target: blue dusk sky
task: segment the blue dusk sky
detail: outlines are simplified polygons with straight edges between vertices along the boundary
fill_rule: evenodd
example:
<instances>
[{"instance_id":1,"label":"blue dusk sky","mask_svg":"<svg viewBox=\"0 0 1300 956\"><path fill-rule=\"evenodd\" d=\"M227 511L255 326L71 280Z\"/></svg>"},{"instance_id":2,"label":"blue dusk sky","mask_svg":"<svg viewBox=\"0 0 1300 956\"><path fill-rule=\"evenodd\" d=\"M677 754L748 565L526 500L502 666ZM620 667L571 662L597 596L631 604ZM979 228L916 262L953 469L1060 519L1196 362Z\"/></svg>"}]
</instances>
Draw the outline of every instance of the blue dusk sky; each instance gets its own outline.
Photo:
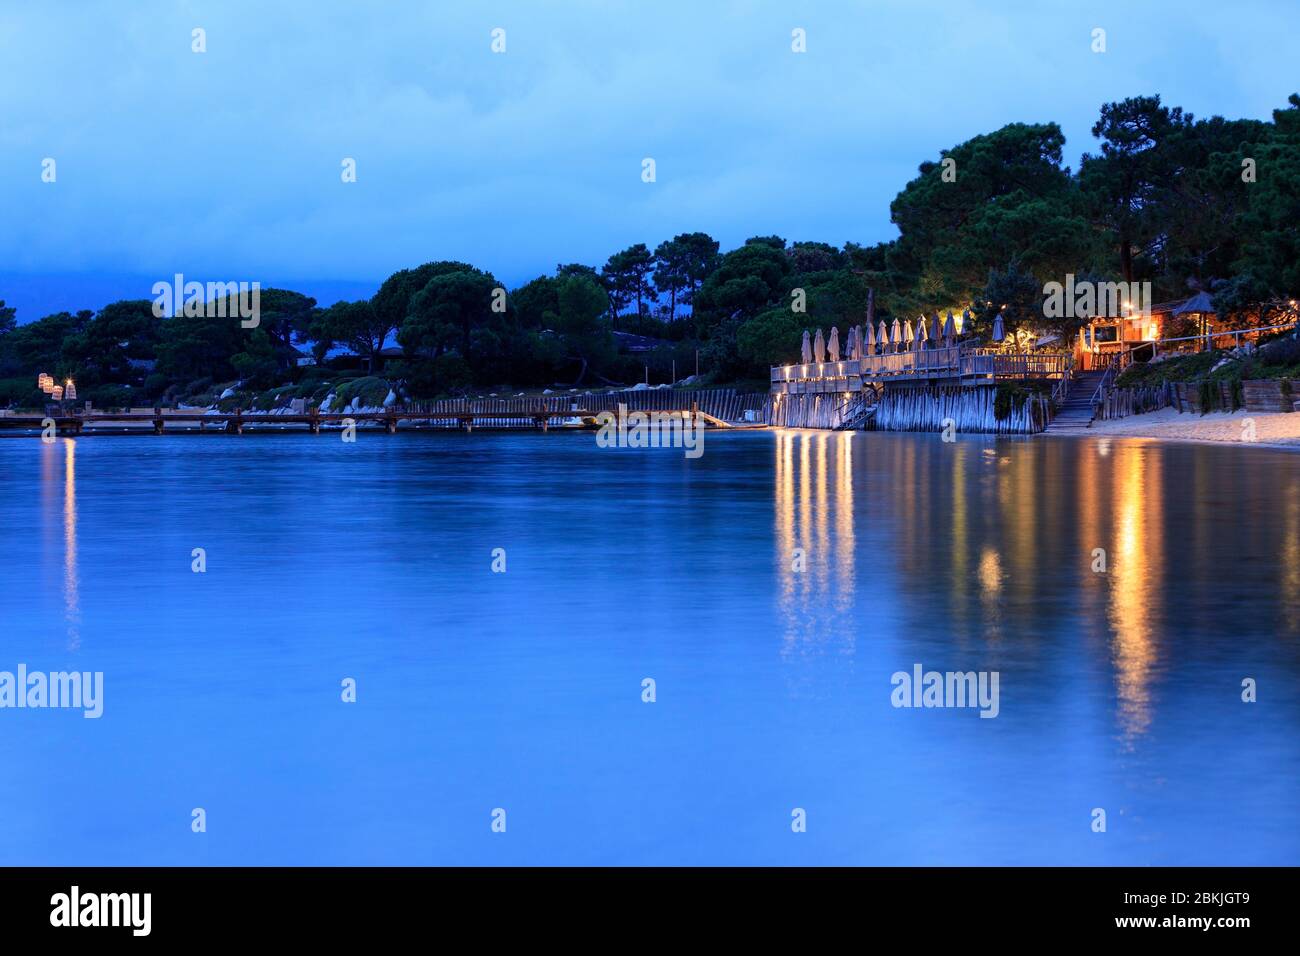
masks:
<instances>
[{"instance_id":1,"label":"blue dusk sky","mask_svg":"<svg viewBox=\"0 0 1300 956\"><path fill-rule=\"evenodd\" d=\"M965 139L1012 122L1057 121L1067 136L1067 163L1095 146L1089 131L1102 102L1151 92L1198 115L1265 118L1300 86L1294 43L1300 19L1295 0L1067 2L1044 0L883 0L805 3L752 0L528 0L524 2L131 2L5 3L0 21L0 297L19 307L19 322L63 308L93 308L118 297L148 297L150 285L179 271L196 280L243 280L295 287L327 301L368 294L395 269L443 258L467 259L512 286L571 260L598 265L619 248L703 229L731 248L754 234L867 245L894 236L888 204L922 161ZM356 160L357 183L340 182L343 158ZM790 51L794 28L806 30L807 53ZM207 52L191 52L193 28L206 30ZM657 162L657 182L640 179L645 156ZM1106 53L1092 53L1092 30L1106 30ZM57 181L42 183L42 160L56 160ZM493 28L505 29L506 53L491 51Z\"/></svg>"}]
</instances>

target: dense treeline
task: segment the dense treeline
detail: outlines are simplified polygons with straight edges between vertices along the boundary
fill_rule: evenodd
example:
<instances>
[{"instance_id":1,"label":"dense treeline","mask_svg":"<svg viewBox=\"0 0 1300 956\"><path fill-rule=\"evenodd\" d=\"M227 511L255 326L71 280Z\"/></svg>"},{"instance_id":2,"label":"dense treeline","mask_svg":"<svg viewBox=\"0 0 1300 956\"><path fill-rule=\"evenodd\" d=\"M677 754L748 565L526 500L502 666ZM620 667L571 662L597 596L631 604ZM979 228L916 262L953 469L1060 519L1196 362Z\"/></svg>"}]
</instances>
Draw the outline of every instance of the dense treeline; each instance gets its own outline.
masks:
<instances>
[{"instance_id":1,"label":"dense treeline","mask_svg":"<svg viewBox=\"0 0 1300 956\"><path fill-rule=\"evenodd\" d=\"M501 386L587 385L667 380L674 363L679 379L699 368L716 382L762 378L769 364L793 358L803 328L862 322L871 289L879 318L970 308L977 333L1002 309L1010 327L1056 325L1068 335L1072 319L1044 320L1043 285L1072 273L1081 279L1151 281L1156 302L1209 290L1221 310L1268 312L1300 294L1300 96L1292 95L1271 121L1200 119L1151 95L1104 105L1092 132L1100 144L1074 171L1063 164L1064 135L1056 124L1013 124L960 144L921 166L890 206L899 238L869 247L759 236L725 253L710 236L695 232L614 253L601 267L569 263L507 292L493 275L465 262L441 261L395 272L370 299L324 307L290 290L262 290L260 326L245 330L236 319L181 315L158 319L149 300L115 302L96 312L59 313L20 326L0 301L0 404L37 404L36 372L76 378L81 394L102 405L202 399L236 379L249 391L328 374L327 367L351 361L403 384L408 395L427 397ZM384 350L396 338L401 356Z\"/></svg>"}]
</instances>

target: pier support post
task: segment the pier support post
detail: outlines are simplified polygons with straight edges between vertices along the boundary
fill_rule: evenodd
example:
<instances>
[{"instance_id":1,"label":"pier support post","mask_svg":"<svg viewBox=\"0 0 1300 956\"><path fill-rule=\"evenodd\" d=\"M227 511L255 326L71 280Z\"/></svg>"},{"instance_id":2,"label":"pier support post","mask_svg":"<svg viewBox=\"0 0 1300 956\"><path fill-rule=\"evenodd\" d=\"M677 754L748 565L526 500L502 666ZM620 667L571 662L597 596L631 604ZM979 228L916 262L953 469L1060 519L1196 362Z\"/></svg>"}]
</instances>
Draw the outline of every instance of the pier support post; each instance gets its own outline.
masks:
<instances>
[{"instance_id":1,"label":"pier support post","mask_svg":"<svg viewBox=\"0 0 1300 956\"><path fill-rule=\"evenodd\" d=\"M397 428L397 420L395 416L390 416L385 419L385 430L388 435L396 434Z\"/></svg>"},{"instance_id":2,"label":"pier support post","mask_svg":"<svg viewBox=\"0 0 1300 956\"><path fill-rule=\"evenodd\" d=\"M310 433L316 435L320 434L321 428L319 416L319 408L313 407L310 411L309 429Z\"/></svg>"}]
</instances>

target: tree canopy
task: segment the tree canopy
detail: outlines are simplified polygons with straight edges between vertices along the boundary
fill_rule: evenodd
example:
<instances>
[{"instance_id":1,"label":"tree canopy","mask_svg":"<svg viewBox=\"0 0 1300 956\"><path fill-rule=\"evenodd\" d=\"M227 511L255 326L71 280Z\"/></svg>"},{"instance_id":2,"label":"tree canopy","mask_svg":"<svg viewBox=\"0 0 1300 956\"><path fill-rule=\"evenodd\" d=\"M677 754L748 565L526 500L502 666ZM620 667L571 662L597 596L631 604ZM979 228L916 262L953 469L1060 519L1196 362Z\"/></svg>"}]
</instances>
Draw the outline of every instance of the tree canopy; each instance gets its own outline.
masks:
<instances>
[{"instance_id":1,"label":"tree canopy","mask_svg":"<svg viewBox=\"0 0 1300 956\"><path fill-rule=\"evenodd\" d=\"M419 398L485 387L567 385L677 378L696 364L717 381L763 378L767 365L795 357L802 331L863 323L871 293L878 319L965 310L975 331L986 330L1000 311L1009 327L1032 325L1070 334L1074 320L1044 317L1044 284L1066 279L1150 281L1158 302L1209 290L1222 309L1281 308L1300 295L1300 95L1293 94L1269 121L1196 117L1152 94L1102 104L1092 132L1098 143L1074 172L1064 164L1065 138L1056 122L1015 123L967 139L920 163L889 206L897 237L868 246L760 234L725 252L707 232L683 232L653 244L635 241L597 265L570 261L509 291L489 272L463 261L434 261L393 272L369 298L319 307L311 297L284 288L261 291L259 327L246 330L235 317L156 316L147 300L113 302L96 311L60 312L27 323L0 299L0 405L30 399L38 372L77 377L81 392L147 401L177 399L232 380L258 388L326 373L302 369L305 346L321 366L356 361L369 373L382 372ZM380 354L394 333L403 355Z\"/></svg>"}]
</instances>

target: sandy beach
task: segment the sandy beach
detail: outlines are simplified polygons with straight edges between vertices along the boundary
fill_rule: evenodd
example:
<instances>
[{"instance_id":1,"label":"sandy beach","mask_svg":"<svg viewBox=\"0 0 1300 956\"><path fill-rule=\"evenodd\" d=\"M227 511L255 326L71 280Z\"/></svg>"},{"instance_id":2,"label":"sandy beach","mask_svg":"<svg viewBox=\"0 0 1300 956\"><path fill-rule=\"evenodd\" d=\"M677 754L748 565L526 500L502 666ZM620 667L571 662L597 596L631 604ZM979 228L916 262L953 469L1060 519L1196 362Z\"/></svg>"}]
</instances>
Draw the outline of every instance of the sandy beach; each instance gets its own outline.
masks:
<instances>
[{"instance_id":1,"label":"sandy beach","mask_svg":"<svg viewBox=\"0 0 1300 956\"><path fill-rule=\"evenodd\" d=\"M1244 442L1274 446L1300 447L1300 413L1235 411L1231 413L1213 412L1202 416L1194 412L1180 413L1171 407L1154 412L1105 421L1097 421L1082 435L1139 437L1200 442ZM1251 425L1254 429L1253 443L1250 436Z\"/></svg>"}]
</instances>

